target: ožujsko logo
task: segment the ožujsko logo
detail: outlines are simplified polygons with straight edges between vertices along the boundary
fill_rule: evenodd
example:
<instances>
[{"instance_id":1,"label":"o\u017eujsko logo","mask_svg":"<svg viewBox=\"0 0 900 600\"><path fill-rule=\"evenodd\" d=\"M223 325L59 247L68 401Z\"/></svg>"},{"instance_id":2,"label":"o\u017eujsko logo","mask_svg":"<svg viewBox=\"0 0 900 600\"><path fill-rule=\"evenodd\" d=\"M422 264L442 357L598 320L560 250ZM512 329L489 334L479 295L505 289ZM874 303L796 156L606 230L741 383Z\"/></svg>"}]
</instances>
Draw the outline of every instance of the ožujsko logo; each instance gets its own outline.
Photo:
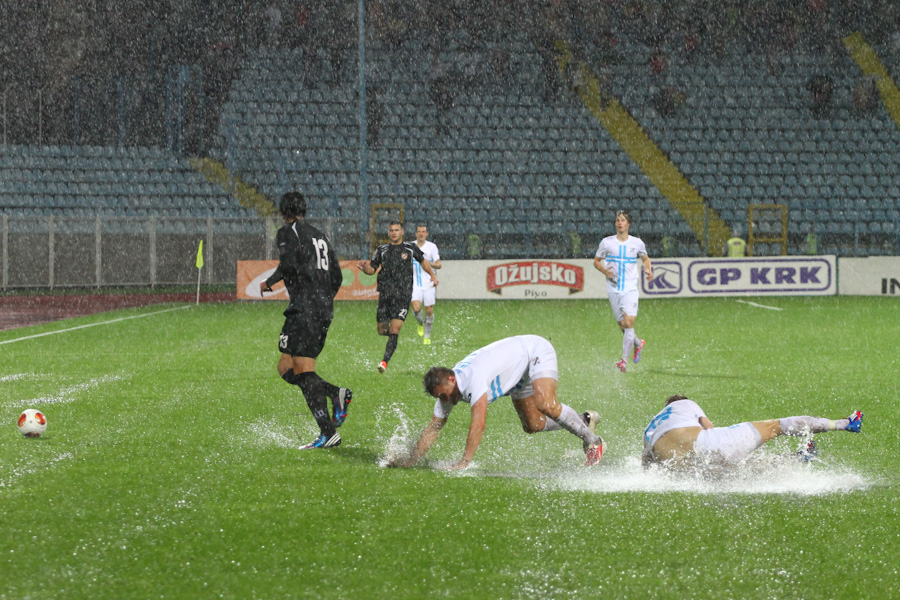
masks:
<instances>
[{"instance_id":1,"label":"o\u017eujsko logo","mask_svg":"<svg viewBox=\"0 0 900 600\"><path fill-rule=\"evenodd\" d=\"M489 267L487 271L487 290L500 295L503 288L520 285L550 285L568 288L570 294L581 292L584 286L584 273L583 268L575 265L550 261L523 261L502 264Z\"/></svg>"}]
</instances>

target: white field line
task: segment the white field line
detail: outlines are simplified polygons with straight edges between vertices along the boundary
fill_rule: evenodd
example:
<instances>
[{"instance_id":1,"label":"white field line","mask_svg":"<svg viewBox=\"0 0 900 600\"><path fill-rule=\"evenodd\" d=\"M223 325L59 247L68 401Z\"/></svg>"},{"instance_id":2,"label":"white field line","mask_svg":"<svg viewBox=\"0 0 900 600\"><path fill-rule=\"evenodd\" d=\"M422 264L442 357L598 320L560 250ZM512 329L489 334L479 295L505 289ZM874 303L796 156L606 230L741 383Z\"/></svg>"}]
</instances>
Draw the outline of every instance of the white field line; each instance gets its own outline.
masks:
<instances>
[{"instance_id":1,"label":"white field line","mask_svg":"<svg viewBox=\"0 0 900 600\"><path fill-rule=\"evenodd\" d=\"M4 341L0 341L1 345L63 333L96 326L107 325L123 321L151 316L182 309L191 308L193 304L175 307L157 311L113 319L69 328L22 337Z\"/></svg>"},{"instance_id":2,"label":"white field line","mask_svg":"<svg viewBox=\"0 0 900 600\"><path fill-rule=\"evenodd\" d=\"M783 308L771 306L760 304L754 302L742 300L738 299L736 302L745 304L760 308L769 309L767 310L783 311Z\"/></svg>"}]
</instances>

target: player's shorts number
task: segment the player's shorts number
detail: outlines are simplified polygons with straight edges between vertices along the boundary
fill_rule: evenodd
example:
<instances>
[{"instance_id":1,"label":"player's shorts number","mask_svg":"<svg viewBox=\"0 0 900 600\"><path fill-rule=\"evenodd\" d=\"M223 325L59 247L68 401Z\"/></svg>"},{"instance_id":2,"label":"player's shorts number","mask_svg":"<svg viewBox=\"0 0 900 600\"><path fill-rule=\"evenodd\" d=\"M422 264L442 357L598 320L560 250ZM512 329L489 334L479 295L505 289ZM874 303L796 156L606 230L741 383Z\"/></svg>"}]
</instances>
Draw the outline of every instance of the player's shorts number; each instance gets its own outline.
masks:
<instances>
[{"instance_id":1,"label":"player's shorts number","mask_svg":"<svg viewBox=\"0 0 900 600\"><path fill-rule=\"evenodd\" d=\"M404 321L408 314L408 309L402 309L399 313L398 318L403 319L404 319Z\"/></svg>"}]
</instances>

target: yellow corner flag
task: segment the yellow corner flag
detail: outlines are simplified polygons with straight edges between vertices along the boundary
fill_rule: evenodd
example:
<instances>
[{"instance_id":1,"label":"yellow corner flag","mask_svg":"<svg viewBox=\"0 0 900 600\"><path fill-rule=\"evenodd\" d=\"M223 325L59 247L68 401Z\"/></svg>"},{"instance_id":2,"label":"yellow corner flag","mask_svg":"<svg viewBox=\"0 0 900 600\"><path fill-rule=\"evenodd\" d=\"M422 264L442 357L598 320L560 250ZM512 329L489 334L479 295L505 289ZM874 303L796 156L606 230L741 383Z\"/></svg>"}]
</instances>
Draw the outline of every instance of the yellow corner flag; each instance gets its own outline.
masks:
<instances>
[{"instance_id":1,"label":"yellow corner flag","mask_svg":"<svg viewBox=\"0 0 900 600\"><path fill-rule=\"evenodd\" d=\"M203 253L203 239L201 239L199 243L196 260L196 268L200 269L204 266Z\"/></svg>"}]
</instances>

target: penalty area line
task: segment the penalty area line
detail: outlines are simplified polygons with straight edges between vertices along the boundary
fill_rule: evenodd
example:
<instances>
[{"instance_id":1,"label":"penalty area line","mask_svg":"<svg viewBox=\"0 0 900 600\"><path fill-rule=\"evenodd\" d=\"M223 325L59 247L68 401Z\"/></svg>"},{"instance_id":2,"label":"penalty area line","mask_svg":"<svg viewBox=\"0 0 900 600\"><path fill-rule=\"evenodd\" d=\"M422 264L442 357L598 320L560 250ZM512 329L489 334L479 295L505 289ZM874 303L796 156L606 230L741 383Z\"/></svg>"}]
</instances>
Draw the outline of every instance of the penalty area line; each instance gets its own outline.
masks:
<instances>
[{"instance_id":1,"label":"penalty area line","mask_svg":"<svg viewBox=\"0 0 900 600\"><path fill-rule=\"evenodd\" d=\"M760 304L754 302L742 300L738 299L736 302L745 304L760 308L771 310L779 311L783 311L783 308L771 306Z\"/></svg>"},{"instance_id":2,"label":"penalty area line","mask_svg":"<svg viewBox=\"0 0 900 600\"><path fill-rule=\"evenodd\" d=\"M193 303L188 305L181 306L135 315L108 320L79 326L22 337L4 341L0 341L0 345L8 344L21 341L73 331L97 326L108 325L128 320L152 316L178 310L193 307Z\"/></svg>"}]
</instances>

